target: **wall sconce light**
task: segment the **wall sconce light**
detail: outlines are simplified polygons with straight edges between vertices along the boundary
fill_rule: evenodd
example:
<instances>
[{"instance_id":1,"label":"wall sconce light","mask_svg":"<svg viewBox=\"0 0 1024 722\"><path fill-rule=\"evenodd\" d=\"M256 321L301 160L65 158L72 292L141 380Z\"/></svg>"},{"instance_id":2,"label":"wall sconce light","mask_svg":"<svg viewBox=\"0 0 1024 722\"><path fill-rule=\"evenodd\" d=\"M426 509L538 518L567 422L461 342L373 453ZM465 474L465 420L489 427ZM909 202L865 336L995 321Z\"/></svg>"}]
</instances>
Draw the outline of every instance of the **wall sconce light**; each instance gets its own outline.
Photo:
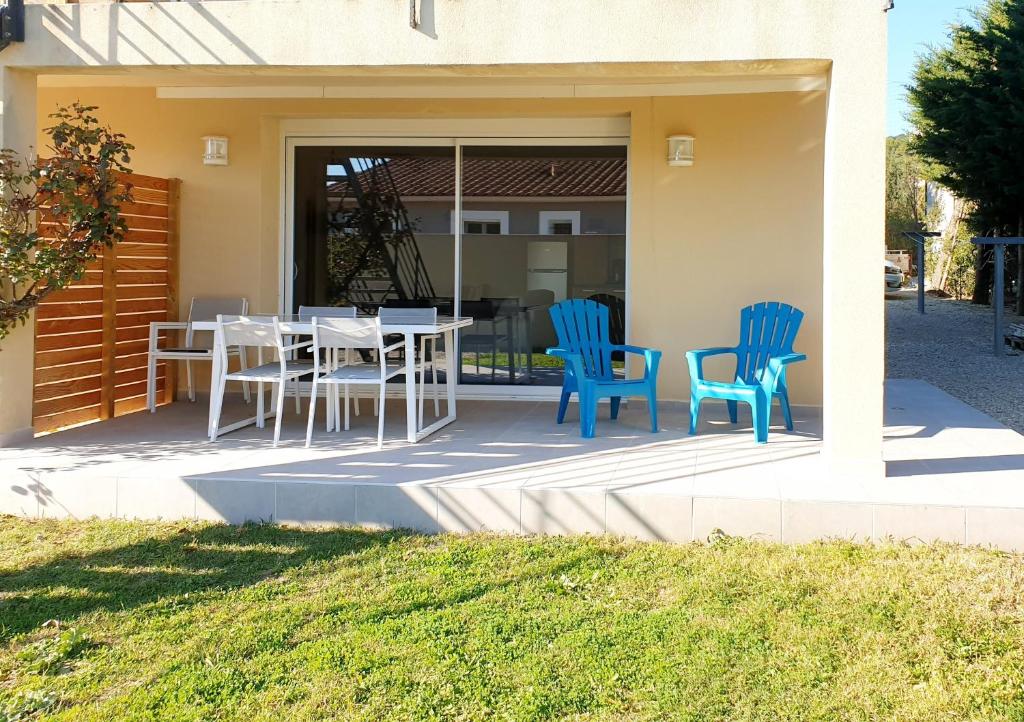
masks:
<instances>
[{"instance_id":1,"label":"wall sconce light","mask_svg":"<svg viewBox=\"0 0 1024 722\"><path fill-rule=\"evenodd\" d=\"M205 150L203 157L203 163L206 165L228 165L228 138L221 136L203 136Z\"/></svg>"},{"instance_id":2,"label":"wall sconce light","mask_svg":"<svg viewBox=\"0 0 1024 722\"><path fill-rule=\"evenodd\" d=\"M688 135L672 135L667 137L668 149L668 154L667 161L669 166L692 166L694 161L694 136Z\"/></svg>"}]
</instances>

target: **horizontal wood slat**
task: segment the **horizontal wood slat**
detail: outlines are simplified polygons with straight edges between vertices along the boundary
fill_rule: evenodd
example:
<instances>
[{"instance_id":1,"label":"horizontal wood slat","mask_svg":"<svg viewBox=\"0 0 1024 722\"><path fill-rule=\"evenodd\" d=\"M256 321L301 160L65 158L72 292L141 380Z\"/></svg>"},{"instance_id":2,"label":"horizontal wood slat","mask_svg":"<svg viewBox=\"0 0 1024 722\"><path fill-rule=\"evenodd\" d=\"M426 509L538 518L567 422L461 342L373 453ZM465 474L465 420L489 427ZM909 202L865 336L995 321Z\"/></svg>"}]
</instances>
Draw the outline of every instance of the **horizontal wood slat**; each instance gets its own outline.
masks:
<instances>
[{"instance_id":1,"label":"horizontal wood slat","mask_svg":"<svg viewBox=\"0 0 1024 722\"><path fill-rule=\"evenodd\" d=\"M102 339L102 331L96 331L71 335L38 336L38 321L37 323L37 334L35 346L37 354L41 352L49 352L88 347L101 344Z\"/></svg>"},{"instance_id":2,"label":"horizontal wood slat","mask_svg":"<svg viewBox=\"0 0 1024 722\"><path fill-rule=\"evenodd\" d=\"M133 173L131 174L118 174L121 179L131 184L135 188L146 188L167 191L170 186L170 181L164 178Z\"/></svg>"},{"instance_id":3,"label":"horizontal wood slat","mask_svg":"<svg viewBox=\"0 0 1024 722\"><path fill-rule=\"evenodd\" d=\"M36 416L47 416L69 411L77 410L98 405L100 401L100 391L97 390L71 396L67 396L43 401L35 401L34 408Z\"/></svg>"},{"instance_id":4,"label":"horizontal wood slat","mask_svg":"<svg viewBox=\"0 0 1024 722\"><path fill-rule=\"evenodd\" d=\"M46 384L91 376L98 376L101 371L101 361L97 359L89 359L78 363L71 363L48 367L36 368L34 376L34 381L36 385Z\"/></svg>"},{"instance_id":5,"label":"horizontal wood slat","mask_svg":"<svg viewBox=\"0 0 1024 722\"><path fill-rule=\"evenodd\" d=\"M102 301L63 303L52 303L40 305L37 310L37 319L45 320L89 316L97 316L102 314Z\"/></svg>"},{"instance_id":6,"label":"horizontal wood slat","mask_svg":"<svg viewBox=\"0 0 1024 722\"><path fill-rule=\"evenodd\" d=\"M132 194L136 202L141 203L151 203L155 204L166 205L168 196L167 191L134 186L132 190Z\"/></svg>"},{"instance_id":7,"label":"horizontal wood slat","mask_svg":"<svg viewBox=\"0 0 1024 722\"><path fill-rule=\"evenodd\" d=\"M166 298L152 299L130 299L122 300L119 298L116 305L117 315L126 314L148 312L159 312L166 316Z\"/></svg>"},{"instance_id":8,"label":"horizontal wood slat","mask_svg":"<svg viewBox=\"0 0 1024 722\"><path fill-rule=\"evenodd\" d=\"M117 356L114 361L115 373L138 368L146 368L148 363L148 351L141 353L137 353L121 356ZM158 370L164 368L165 362L159 360L157 364ZM158 375L163 375L161 371Z\"/></svg>"},{"instance_id":9,"label":"horizontal wood slat","mask_svg":"<svg viewBox=\"0 0 1024 722\"><path fill-rule=\"evenodd\" d=\"M58 367L66 365L76 365L82 363L94 361L99 362L100 356L100 351L98 344L94 346L87 346L76 348L63 348L52 351L36 351L36 371L52 367Z\"/></svg>"},{"instance_id":10,"label":"horizontal wood slat","mask_svg":"<svg viewBox=\"0 0 1024 722\"><path fill-rule=\"evenodd\" d=\"M117 257L120 259L131 257L140 258L167 258L168 246L164 243L132 243L122 242L117 249Z\"/></svg>"},{"instance_id":11,"label":"horizontal wood slat","mask_svg":"<svg viewBox=\"0 0 1024 722\"><path fill-rule=\"evenodd\" d=\"M168 259L164 258L138 258L130 257L126 258L118 257L115 262L117 271L158 270L166 270L168 267Z\"/></svg>"},{"instance_id":12,"label":"horizontal wood slat","mask_svg":"<svg viewBox=\"0 0 1024 722\"><path fill-rule=\"evenodd\" d=\"M144 366L131 369L127 369L115 372L115 385L119 387L126 385L140 382L144 383L146 379L148 370ZM162 372L164 367L158 366L157 378L162 378L166 375ZM146 390L143 385L143 392Z\"/></svg>"},{"instance_id":13,"label":"horizontal wood slat","mask_svg":"<svg viewBox=\"0 0 1024 722\"><path fill-rule=\"evenodd\" d=\"M34 392L34 399L38 402L64 397L72 396L94 391L98 392L101 386L102 380L100 375L61 381L48 384L41 384L36 386Z\"/></svg>"},{"instance_id":14,"label":"horizontal wood slat","mask_svg":"<svg viewBox=\"0 0 1024 722\"><path fill-rule=\"evenodd\" d=\"M149 324L153 322L162 321L166 319L166 310L158 312L140 313L117 313L117 324L119 328L132 328L141 326L145 326L146 336L148 339L148 330Z\"/></svg>"},{"instance_id":15,"label":"horizontal wood slat","mask_svg":"<svg viewBox=\"0 0 1024 722\"><path fill-rule=\"evenodd\" d=\"M119 416L140 411L146 409L146 400L145 394L129 398L115 400L115 416ZM164 391L164 386L158 384L158 391Z\"/></svg>"},{"instance_id":16,"label":"horizontal wood slat","mask_svg":"<svg viewBox=\"0 0 1024 722\"><path fill-rule=\"evenodd\" d=\"M73 410L60 412L51 416L36 416L33 423L36 433L42 433L54 431L69 426L90 422L98 419L99 406L95 405Z\"/></svg>"},{"instance_id":17,"label":"horizontal wood slat","mask_svg":"<svg viewBox=\"0 0 1024 722\"><path fill-rule=\"evenodd\" d=\"M130 285L123 284L118 284L117 294L118 304L125 300L136 299L158 299L166 302L166 286L162 284Z\"/></svg>"},{"instance_id":18,"label":"horizontal wood slat","mask_svg":"<svg viewBox=\"0 0 1024 722\"><path fill-rule=\"evenodd\" d=\"M65 334L101 330L104 324L101 316L92 317L49 320L37 320L36 327L38 335L43 336L57 334ZM75 343L77 339L68 339L70 345Z\"/></svg>"},{"instance_id":19,"label":"horizontal wood slat","mask_svg":"<svg viewBox=\"0 0 1024 722\"><path fill-rule=\"evenodd\" d=\"M41 302L40 307L49 305L53 305L74 302L84 302L91 301L102 302L102 285L96 285L94 286L85 284L77 285L56 291L45 297Z\"/></svg>"},{"instance_id":20,"label":"horizontal wood slat","mask_svg":"<svg viewBox=\"0 0 1024 722\"><path fill-rule=\"evenodd\" d=\"M135 202L121 206L121 216L127 220L131 217L138 216L152 217L166 219L167 217L167 205L161 204Z\"/></svg>"},{"instance_id":21,"label":"horizontal wood slat","mask_svg":"<svg viewBox=\"0 0 1024 722\"><path fill-rule=\"evenodd\" d=\"M129 229L124 236L123 242L134 243L154 243L167 244L167 231L163 230Z\"/></svg>"},{"instance_id":22,"label":"horizontal wood slat","mask_svg":"<svg viewBox=\"0 0 1024 722\"><path fill-rule=\"evenodd\" d=\"M119 270L116 274L116 283L119 288L125 285L156 285L154 284L166 285L168 276L167 271L163 270L153 271L139 271Z\"/></svg>"},{"instance_id":23,"label":"horizontal wood slat","mask_svg":"<svg viewBox=\"0 0 1024 722\"><path fill-rule=\"evenodd\" d=\"M138 216L126 216L124 219L129 231L161 231L166 232L168 229L168 222L166 218Z\"/></svg>"},{"instance_id":24,"label":"horizontal wood slat","mask_svg":"<svg viewBox=\"0 0 1024 722\"><path fill-rule=\"evenodd\" d=\"M177 241L179 185L176 180L134 174L121 179L132 186L134 201L121 207L121 216L129 229L122 241L87 266L86 272L76 284L49 295L37 309L33 415L36 431L44 432L145 408L149 323L177 317ZM158 404L173 400L175 363L157 363ZM44 209L40 214L39 232L44 236L60 227L60 220ZM162 331L158 336L161 347L177 338Z\"/></svg>"}]
</instances>

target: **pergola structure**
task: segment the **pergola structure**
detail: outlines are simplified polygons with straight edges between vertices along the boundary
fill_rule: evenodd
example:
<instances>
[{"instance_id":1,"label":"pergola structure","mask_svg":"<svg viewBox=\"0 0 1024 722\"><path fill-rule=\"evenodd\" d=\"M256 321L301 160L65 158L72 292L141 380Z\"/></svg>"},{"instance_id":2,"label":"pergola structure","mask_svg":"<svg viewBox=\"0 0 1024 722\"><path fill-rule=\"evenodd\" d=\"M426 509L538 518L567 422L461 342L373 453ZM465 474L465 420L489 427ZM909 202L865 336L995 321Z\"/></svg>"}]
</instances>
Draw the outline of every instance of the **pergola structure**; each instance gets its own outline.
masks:
<instances>
[{"instance_id":1,"label":"pergola structure","mask_svg":"<svg viewBox=\"0 0 1024 722\"><path fill-rule=\"evenodd\" d=\"M1001 356L1004 352L1005 340L1003 332L1004 290L1005 260L1005 247L1010 246L1017 246L1024 245L1024 237L975 237L970 240L977 245L992 245L994 252L994 280L993 297L994 323L993 351L995 356Z\"/></svg>"},{"instance_id":2,"label":"pergola structure","mask_svg":"<svg viewBox=\"0 0 1024 722\"><path fill-rule=\"evenodd\" d=\"M918 287L917 291L918 307L919 314L925 315L925 288L924 283L925 261L925 249L924 244L925 238L941 236L941 233L933 231L924 231L922 232L903 232L903 236L913 241L916 245L916 249L918 276Z\"/></svg>"}]
</instances>

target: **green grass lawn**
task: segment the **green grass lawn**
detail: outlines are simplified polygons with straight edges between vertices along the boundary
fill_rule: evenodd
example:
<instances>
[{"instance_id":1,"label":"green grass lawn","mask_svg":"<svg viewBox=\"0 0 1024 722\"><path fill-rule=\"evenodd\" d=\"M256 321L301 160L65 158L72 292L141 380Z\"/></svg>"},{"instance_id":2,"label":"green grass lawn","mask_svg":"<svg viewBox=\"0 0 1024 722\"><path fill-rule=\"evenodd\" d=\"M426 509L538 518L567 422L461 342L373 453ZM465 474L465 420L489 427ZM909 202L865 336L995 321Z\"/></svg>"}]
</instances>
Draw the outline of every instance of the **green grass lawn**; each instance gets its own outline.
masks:
<instances>
[{"instance_id":1,"label":"green grass lawn","mask_svg":"<svg viewBox=\"0 0 1024 722\"><path fill-rule=\"evenodd\" d=\"M840 542L792 547L722 538L711 544L657 545L603 538L432 537L351 530L312 532L262 526L32 521L0 516L0 719L133 720L507 719L644 720L1023 720L1024 714L1024 569L1021 557L958 547L861 546Z\"/></svg>"},{"instance_id":2,"label":"green grass lawn","mask_svg":"<svg viewBox=\"0 0 1024 722\"><path fill-rule=\"evenodd\" d=\"M500 352L496 354L481 353L479 357L481 367L489 368L494 365L498 368L507 368L509 364L509 354ZM537 368L561 368L565 365L561 358L542 353L532 353L532 367ZM462 356L463 366L476 365L476 353L464 352ZM522 353L517 355L517 366L521 369L526 368L527 354ZM612 359L612 368L624 368L626 363L622 360Z\"/></svg>"}]
</instances>

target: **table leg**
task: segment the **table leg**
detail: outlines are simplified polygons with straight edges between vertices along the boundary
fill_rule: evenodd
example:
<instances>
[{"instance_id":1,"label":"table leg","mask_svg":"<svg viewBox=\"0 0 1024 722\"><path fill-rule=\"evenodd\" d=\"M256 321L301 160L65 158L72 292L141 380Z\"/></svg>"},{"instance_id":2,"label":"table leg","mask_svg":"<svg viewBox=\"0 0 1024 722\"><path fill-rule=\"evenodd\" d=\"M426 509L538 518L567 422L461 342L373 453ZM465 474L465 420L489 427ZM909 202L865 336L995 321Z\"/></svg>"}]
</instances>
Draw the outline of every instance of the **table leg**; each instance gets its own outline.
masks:
<instances>
[{"instance_id":1,"label":"table leg","mask_svg":"<svg viewBox=\"0 0 1024 722\"><path fill-rule=\"evenodd\" d=\"M415 363L416 356L415 351L415 335L407 332L404 336L405 366L406 406L407 424L407 440L411 443L417 442L417 417Z\"/></svg>"},{"instance_id":2,"label":"table leg","mask_svg":"<svg viewBox=\"0 0 1024 722\"><path fill-rule=\"evenodd\" d=\"M455 330L447 330L444 335L445 353L446 375L447 412L446 416L454 418L456 415L456 397L457 365L458 359L456 354L455 339Z\"/></svg>"},{"instance_id":3,"label":"table leg","mask_svg":"<svg viewBox=\"0 0 1024 722\"><path fill-rule=\"evenodd\" d=\"M533 371L532 364L532 347L530 310L526 310L524 317L526 352L526 374L527 384L532 383L532 375Z\"/></svg>"}]
</instances>

